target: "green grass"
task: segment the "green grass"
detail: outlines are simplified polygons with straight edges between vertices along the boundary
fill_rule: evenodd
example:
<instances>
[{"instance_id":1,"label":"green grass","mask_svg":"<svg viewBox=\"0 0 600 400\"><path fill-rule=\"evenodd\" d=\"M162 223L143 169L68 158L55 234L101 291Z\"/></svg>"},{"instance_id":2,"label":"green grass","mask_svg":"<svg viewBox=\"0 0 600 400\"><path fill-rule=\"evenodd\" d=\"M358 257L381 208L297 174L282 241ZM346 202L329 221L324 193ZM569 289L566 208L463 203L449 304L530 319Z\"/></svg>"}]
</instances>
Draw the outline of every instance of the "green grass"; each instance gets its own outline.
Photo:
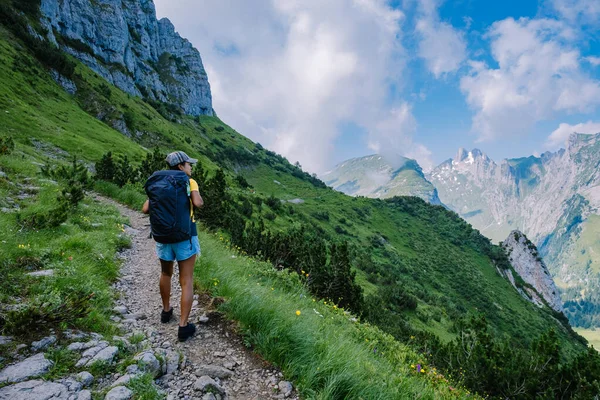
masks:
<instances>
[{"instance_id":1,"label":"green grass","mask_svg":"<svg viewBox=\"0 0 600 400\"><path fill-rule=\"evenodd\" d=\"M146 373L138 376L130 380L126 385L134 394L133 398L137 400L157 400L164 399L166 396L158 391L156 387L153 384L153 379L151 375Z\"/></svg>"},{"instance_id":2,"label":"green grass","mask_svg":"<svg viewBox=\"0 0 600 400\"><path fill-rule=\"evenodd\" d=\"M55 380L71 373L75 370L75 365L79 358L79 354L68 350L62 347L54 347L45 352L46 359L51 360L53 364L48 372L44 375L44 379L49 380Z\"/></svg>"},{"instance_id":3,"label":"green grass","mask_svg":"<svg viewBox=\"0 0 600 400\"><path fill-rule=\"evenodd\" d=\"M376 399L408 398L418 396L422 398L453 398L456 393L451 391L441 376L432 371L419 376L412 367L419 363L425 365L427 360L373 326L353 321L353 316L334 306L313 298L302 286L300 278L294 273L274 271L270 264L258 262L233 253L222 246L222 237L201 231L199 235L203 254L197 262L196 275L200 285L218 296L223 296L228 300L222 307L228 316L240 322L245 341L269 361L282 368L288 379L292 379L302 394L308 398L325 399L359 398Z\"/></svg>"},{"instance_id":4,"label":"green grass","mask_svg":"<svg viewBox=\"0 0 600 400\"><path fill-rule=\"evenodd\" d=\"M3 185L0 181L0 195L3 199L14 198L23 191L17 184L38 187L30 197L20 202L21 212L8 214L0 214L0 240L3 254L0 274L4 284L0 294L0 300L3 304L14 305L15 310L1 312L2 322L1 331L6 334L23 334L42 335L53 327L74 327L108 334L115 331L109 320L113 296L110 286L118 274L119 264L115 258L116 251L125 244L121 233L124 220L115 208L105 206L90 198L85 199L77 208L72 210L68 219L64 224L52 229L39 229L24 228L18 220L55 206L60 184L51 182L32 171L32 162L38 162L33 158L15 151L15 154L0 157L0 169L8 175L2 182L11 182L15 185ZM55 270L52 277L31 277L26 273L45 269Z\"/></svg>"}]
</instances>

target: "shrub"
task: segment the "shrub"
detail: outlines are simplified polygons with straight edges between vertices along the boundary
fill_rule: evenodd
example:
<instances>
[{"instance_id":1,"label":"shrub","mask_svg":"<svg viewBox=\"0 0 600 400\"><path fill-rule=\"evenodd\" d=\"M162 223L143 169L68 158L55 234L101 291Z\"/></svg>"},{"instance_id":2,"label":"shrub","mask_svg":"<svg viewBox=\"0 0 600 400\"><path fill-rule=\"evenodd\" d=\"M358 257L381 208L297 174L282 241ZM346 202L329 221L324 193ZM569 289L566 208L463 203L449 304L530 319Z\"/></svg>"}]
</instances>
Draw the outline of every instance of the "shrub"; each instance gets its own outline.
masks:
<instances>
[{"instance_id":1,"label":"shrub","mask_svg":"<svg viewBox=\"0 0 600 400\"><path fill-rule=\"evenodd\" d=\"M236 180L239 185L242 189L252 188L252 187L244 177L244 176L238 174L236 177Z\"/></svg>"},{"instance_id":2,"label":"shrub","mask_svg":"<svg viewBox=\"0 0 600 400\"><path fill-rule=\"evenodd\" d=\"M163 170L166 166L165 155L157 146L152 153L148 153L137 171L137 175L140 179L144 180L154 173L156 171Z\"/></svg>"},{"instance_id":3,"label":"shrub","mask_svg":"<svg viewBox=\"0 0 600 400\"><path fill-rule=\"evenodd\" d=\"M112 95L112 93L111 89L109 85L105 83L102 83L99 87L98 89L101 95L105 97L108 100L110 100Z\"/></svg>"},{"instance_id":4,"label":"shrub","mask_svg":"<svg viewBox=\"0 0 600 400\"><path fill-rule=\"evenodd\" d=\"M123 114L123 118L125 123L127 127L130 131L135 131L136 129L135 118L135 114L131 111L125 111Z\"/></svg>"},{"instance_id":5,"label":"shrub","mask_svg":"<svg viewBox=\"0 0 600 400\"><path fill-rule=\"evenodd\" d=\"M271 196L267 198L265 202L272 210L277 211L281 208L281 201L273 195L271 195Z\"/></svg>"},{"instance_id":6,"label":"shrub","mask_svg":"<svg viewBox=\"0 0 600 400\"><path fill-rule=\"evenodd\" d=\"M116 164L115 172L113 180L114 183L121 187L125 186L128 182L134 183L137 179L137 170L132 167L126 155L120 157Z\"/></svg>"},{"instance_id":7,"label":"shrub","mask_svg":"<svg viewBox=\"0 0 600 400\"><path fill-rule=\"evenodd\" d=\"M100 160L95 165L96 175L96 179L103 180L108 182L112 182L114 178L116 170L116 166L114 160L112 156L112 152L107 152L109 153L104 154Z\"/></svg>"},{"instance_id":8,"label":"shrub","mask_svg":"<svg viewBox=\"0 0 600 400\"><path fill-rule=\"evenodd\" d=\"M311 214L314 218L315 218L322 221L329 221L330 217L328 212L326 211L316 211Z\"/></svg>"},{"instance_id":9,"label":"shrub","mask_svg":"<svg viewBox=\"0 0 600 400\"><path fill-rule=\"evenodd\" d=\"M0 155L6 155L12 153L15 147L14 141L13 141L12 137L0 137Z\"/></svg>"}]
</instances>

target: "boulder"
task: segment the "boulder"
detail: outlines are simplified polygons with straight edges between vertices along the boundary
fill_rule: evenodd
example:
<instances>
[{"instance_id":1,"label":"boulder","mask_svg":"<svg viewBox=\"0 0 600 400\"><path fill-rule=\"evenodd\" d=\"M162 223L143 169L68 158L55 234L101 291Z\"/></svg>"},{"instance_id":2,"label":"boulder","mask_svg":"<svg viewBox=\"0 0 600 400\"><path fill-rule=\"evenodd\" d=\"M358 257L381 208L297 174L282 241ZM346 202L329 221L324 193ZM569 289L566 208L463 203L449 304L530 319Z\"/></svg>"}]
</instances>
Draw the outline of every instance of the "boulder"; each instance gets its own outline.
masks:
<instances>
[{"instance_id":1,"label":"boulder","mask_svg":"<svg viewBox=\"0 0 600 400\"><path fill-rule=\"evenodd\" d=\"M161 364L152 351L146 351L141 353L134 357L134 360L136 360L140 369L141 370L149 373L156 377L160 376L162 372Z\"/></svg>"},{"instance_id":2,"label":"boulder","mask_svg":"<svg viewBox=\"0 0 600 400\"><path fill-rule=\"evenodd\" d=\"M93 382L94 380L94 376L90 373L86 371L82 371L84 372L81 372L76 375L76 379L85 387L86 387L90 386Z\"/></svg>"},{"instance_id":3,"label":"boulder","mask_svg":"<svg viewBox=\"0 0 600 400\"><path fill-rule=\"evenodd\" d=\"M226 368L216 365L201 365L195 370L195 375L200 377L205 375L213 378L217 378L224 379L228 378L232 375L232 371Z\"/></svg>"},{"instance_id":4,"label":"boulder","mask_svg":"<svg viewBox=\"0 0 600 400\"><path fill-rule=\"evenodd\" d=\"M133 395L133 392L129 389L123 386L117 386L110 390L105 397L105 400L126 400L130 399Z\"/></svg>"},{"instance_id":5,"label":"boulder","mask_svg":"<svg viewBox=\"0 0 600 400\"><path fill-rule=\"evenodd\" d=\"M67 400L70 394L66 386L58 383L49 382L45 382L41 380L28 380L30 381L23 382L8 386L0 389L0 399L13 400Z\"/></svg>"},{"instance_id":6,"label":"boulder","mask_svg":"<svg viewBox=\"0 0 600 400\"><path fill-rule=\"evenodd\" d=\"M194 384L194 389L202 392L209 391L213 393L217 393L221 395L225 395L225 390L215 381L211 377L207 376L203 376L198 378Z\"/></svg>"},{"instance_id":7,"label":"boulder","mask_svg":"<svg viewBox=\"0 0 600 400\"><path fill-rule=\"evenodd\" d=\"M52 335L44 338L38 341L32 342L31 347L34 352L42 350L44 350L54 343L56 343L57 339L56 336Z\"/></svg>"},{"instance_id":8,"label":"boulder","mask_svg":"<svg viewBox=\"0 0 600 400\"><path fill-rule=\"evenodd\" d=\"M0 383L10 383L21 382L33 377L39 376L47 372L53 364L53 362L46 359L43 353L39 353L24 360L16 364L8 366L0 372Z\"/></svg>"}]
</instances>

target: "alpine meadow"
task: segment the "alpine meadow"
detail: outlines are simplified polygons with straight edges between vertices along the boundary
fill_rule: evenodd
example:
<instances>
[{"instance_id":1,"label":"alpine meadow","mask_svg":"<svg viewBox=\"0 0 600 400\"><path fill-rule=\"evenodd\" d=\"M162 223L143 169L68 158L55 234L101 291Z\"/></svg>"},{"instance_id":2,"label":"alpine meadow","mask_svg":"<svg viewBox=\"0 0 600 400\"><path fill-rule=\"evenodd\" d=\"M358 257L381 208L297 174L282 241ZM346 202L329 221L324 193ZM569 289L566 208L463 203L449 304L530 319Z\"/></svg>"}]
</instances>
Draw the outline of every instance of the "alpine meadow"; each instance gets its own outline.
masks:
<instances>
[{"instance_id":1,"label":"alpine meadow","mask_svg":"<svg viewBox=\"0 0 600 400\"><path fill-rule=\"evenodd\" d=\"M139 212L146 198L143 185L154 171L166 168L165 155L178 149L199 160L192 171L206 206L196 212L202 253L196 261L194 293L209 302L246 349L293 384L297 397L309 399L507 398L514 399L595 399L600 392L600 355L538 291L519 276L505 247L493 244L456 213L413 196L396 196L385 199L352 197L329 188L318 177L229 127L210 106L210 93L201 89L187 93L182 86L211 79L201 65L191 63L198 52L186 41L171 52L164 48L145 59L143 68L100 57L96 42L84 42L60 15L66 3L79 3L105 18L122 18L124 43L142 61L150 32L130 19L131 14L157 25L153 1L119 0L0 0L0 335L0 398L34 398L14 387L32 382L58 392L55 398L82 398L66 381L87 370L95 379L88 388L89 398L102 399L118 387L137 399L180 398L227 398L226 392L198 389L197 376L186 373L186 347L179 348L180 371L172 372L178 381L193 378L195 394L172 393L164 374L155 374L139 354L152 350L152 339L128 328L114 313L125 255L132 246L131 222L112 201ZM73 343L74 331L107 345L100 350L115 348L110 359L86 364ZM43 372L21 379L10 378L17 364L42 352L48 363ZM158 293L159 261L144 268L156 270L156 306L160 304ZM112 378L128 374L131 379L119 387ZM142 82L141 76L154 76L155 88ZM161 368L167 368L169 357L157 356ZM171 32L162 19L156 33ZM203 347L203 339L195 338L187 346ZM226 389L235 385L224 377L219 384ZM184 39L167 37L160 46ZM283 396L275 389L264 397ZM183 48L191 57L174 54ZM50 337L48 345L33 345Z\"/></svg>"}]
</instances>

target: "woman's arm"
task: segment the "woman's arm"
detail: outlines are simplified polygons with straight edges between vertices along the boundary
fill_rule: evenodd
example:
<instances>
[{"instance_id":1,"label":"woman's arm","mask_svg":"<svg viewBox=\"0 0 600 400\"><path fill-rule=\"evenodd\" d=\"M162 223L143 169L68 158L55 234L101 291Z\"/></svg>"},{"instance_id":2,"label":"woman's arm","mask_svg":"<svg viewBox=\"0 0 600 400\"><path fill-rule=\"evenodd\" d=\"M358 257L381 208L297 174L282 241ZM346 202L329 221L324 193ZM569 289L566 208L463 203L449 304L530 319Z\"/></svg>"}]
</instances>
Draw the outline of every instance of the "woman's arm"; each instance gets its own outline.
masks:
<instances>
[{"instance_id":1,"label":"woman's arm","mask_svg":"<svg viewBox=\"0 0 600 400\"><path fill-rule=\"evenodd\" d=\"M148 214L149 212L149 200L147 199L143 205L142 210L142 211L144 214Z\"/></svg>"},{"instance_id":2,"label":"woman's arm","mask_svg":"<svg viewBox=\"0 0 600 400\"><path fill-rule=\"evenodd\" d=\"M201 208L204 204L204 202L198 191L195 190L191 192L191 199L194 206L194 207L199 208Z\"/></svg>"}]
</instances>

